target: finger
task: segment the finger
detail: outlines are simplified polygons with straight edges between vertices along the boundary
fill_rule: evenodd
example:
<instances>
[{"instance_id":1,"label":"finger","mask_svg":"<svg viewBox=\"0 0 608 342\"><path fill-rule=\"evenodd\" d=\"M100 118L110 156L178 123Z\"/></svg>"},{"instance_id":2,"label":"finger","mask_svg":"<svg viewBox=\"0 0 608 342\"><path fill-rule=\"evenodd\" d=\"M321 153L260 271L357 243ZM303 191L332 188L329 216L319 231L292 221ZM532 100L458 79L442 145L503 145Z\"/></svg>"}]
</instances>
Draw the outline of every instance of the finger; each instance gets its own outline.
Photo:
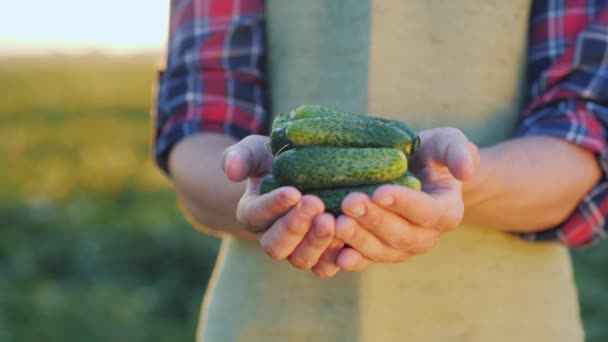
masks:
<instances>
[{"instance_id":1,"label":"finger","mask_svg":"<svg viewBox=\"0 0 608 342\"><path fill-rule=\"evenodd\" d=\"M342 215L336 219L336 237L338 238L359 252L364 256L376 262L394 262L400 259L404 253L385 244L369 231L360 226L354 219L348 216Z\"/></svg>"},{"instance_id":2,"label":"finger","mask_svg":"<svg viewBox=\"0 0 608 342\"><path fill-rule=\"evenodd\" d=\"M308 195L303 197L298 204L285 215L276 220L268 230L261 235L260 242L263 250L275 260L282 260L291 254L300 243L310 228L314 217L321 214L324 210L323 202L318 197Z\"/></svg>"},{"instance_id":3,"label":"finger","mask_svg":"<svg viewBox=\"0 0 608 342\"><path fill-rule=\"evenodd\" d=\"M468 139L461 131L455 128L439 128L430 130L421 133L421 140L423 143L417 153L412 156L411 161L413 166L421 168L431 163L435 163L446 166L454 177L462 181L470 179L473 175L477 165L479 164L479 155L477 147L472 143Z\"/></svg>"},{"instance_id":4,"label":"finger","mask_svg":"<svg viewBox=\"0 0 608 342\"><path fill-rule=\"evenodd\" d=\"M323 253L316 264L312 267L312 271L317 277L326 279L334 276L340 269L337 263L337 258L340 252L344 247L344 243L338 239L334 239L329 246Z\"/></svg>"},{"instance_id":5,"label":"finger","mask_svg":"<svg viewBox=\"0 0 608 342\"><path fill-rule=\"evenodd\" d=\"M313 220L311 228L302 241L288 258L291 264L299 268L307 270L319 262L320 257L329 246L334 238L335 218L330 214L325 213L317 216Z\"/></svg>"},{"instance_id":6,"label":"finger","mask_svg":"<svg viewBox=\"0 0 608 342\"><path fill-rule=\"evenodd\" d=\"M474 145L467 140L455 140L447 143L447 146L444 151L443 162L447 165L450 172L456 179L463 181L470 179L473 175L475 170L475 159L478 159L478 155L477 157L473 155L472 148Z\"/></svg>"},{"instance_id":7,"label":"finger","mask_svg":"<svg viewBox=\"0 0 608 342\"><path fill-rule=\"evenodd\" d=\"M270 227L278 218L286 213L301 200L302 196L300 192L294 187L283 187L272 191L258 197L259 183L256 188L255 180L249 180L247 186L246 192L241 198L237 207L237 220L246 227L244 228L251 232L259 232L264 231Z\"/></svg>"},{"instance_id":8,"label":"finger","mask_svg":"<svg viewBox=\"0 0 608 342\"><path fill-rule=\"evenodd\" d=\"M434 247L439 234L438 230L423 228L413 225L401 216L396 213L387 210L377 205L364 194L349 194L344 200L343 205L344 212L355 220L359 226L369 232L384 245L392 248L395 252L391 252L394 256L387 260L381 260L374 256L371 251L367 251L355 248L360 252L373 260L389 262L399 262L403 261L406 255L404 252L418 254L427 252ZM410 206L417 206L417 203L409 203ZM367 248L371 248L374 246L367 243Z\"/></svg>"},{"instance_id":9,"label":"finger","mask_svg":"<svg viewBox=\"0 0 608 342\"><path fill-rule=\"evenodd\" d=\"M352 272L357 272L363 270L373 263L373 261L363 256L357 251L351 248L344 248L340 253L337 259L337 263L340 269L345 271Z\"/></svg>"},{"instance_id":10,"label":"finger","mask_svg":"<svg viewBox=\"0 0 608 342\"><path fill-rule=\"evenodd\" d=\"M267 147L268 137L257 135L250 135L225 150L223 154L222 165L222 169L230 180L236 182L244 181L247 177L260 176L270 172L273 159L273 157Z\"/></svg>"},{"instance_id":11,"label":"finger","mask_svg":"<svg viewBox=\"0 0 608 342\"><path fill-rule=\"evenodd\" d=\"M447 231L456 228L462 221L464 213L464 203L458 198L456 196L453 191L448 191L438 192L432 195L440 203L440 206L444 208L440 217L435 227L440 231Z\"/></svg>"},{"instance_id":12,"label":"finger","mask_svg":"<svg viewBox=\"0 0 608 342\"><path fill-rule=\"evenodd\" d=\"M400 186L394 185L380 186L372 195L371 199L375 204L404 218L409 222L414 225L426 228L432 227L439 219L439 204L436 199L424 192L415 190Z\"/></svg>"}]
</instances>

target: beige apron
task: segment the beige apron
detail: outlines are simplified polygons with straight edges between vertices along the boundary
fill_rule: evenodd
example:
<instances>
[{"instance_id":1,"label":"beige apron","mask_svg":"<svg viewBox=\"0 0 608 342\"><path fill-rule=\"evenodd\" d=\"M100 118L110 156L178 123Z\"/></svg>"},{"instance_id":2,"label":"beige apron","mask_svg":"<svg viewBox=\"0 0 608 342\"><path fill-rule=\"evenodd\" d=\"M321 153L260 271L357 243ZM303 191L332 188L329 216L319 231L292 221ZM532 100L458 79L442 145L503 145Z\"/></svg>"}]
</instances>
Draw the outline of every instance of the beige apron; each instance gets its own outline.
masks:
<instances>
[{"instance_id":1,"label":"beige apron","mask_svg":"<svg viewBox=\"0 0 608 342\"><path fill-rule=\"evenodd\" d=\"M488 228L462 226L444 236L434 251L403 264L374 265L362 273L341 273L329 280L317 280L311 273L295 269L286 262L276 262L267 257L256 244L225 238L203 307L199 339L206 341L579 341L583 339L570 261L566 248L552 243L532 244ZM267 0L270 88L273 112L284 111L305 103L319 103L343 109L402 119L419 129L441 126L459 127L475 142L483 146L507 139L519 114L530 0L378 0L374 1L346 0Z\"/></svg>"}]
</instances>

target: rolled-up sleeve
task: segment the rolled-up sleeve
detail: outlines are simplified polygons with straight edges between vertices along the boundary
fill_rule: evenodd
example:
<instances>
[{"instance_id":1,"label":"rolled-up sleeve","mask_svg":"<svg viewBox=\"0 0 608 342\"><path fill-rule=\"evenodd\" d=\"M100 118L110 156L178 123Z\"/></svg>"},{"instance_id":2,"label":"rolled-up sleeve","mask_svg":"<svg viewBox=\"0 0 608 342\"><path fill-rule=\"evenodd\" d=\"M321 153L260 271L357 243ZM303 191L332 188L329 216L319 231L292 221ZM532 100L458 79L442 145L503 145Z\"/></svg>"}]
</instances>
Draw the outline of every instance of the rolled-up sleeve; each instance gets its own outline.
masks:
<instances>
[{"instance_id":1,"label":"rolled-up sleeve","mask_svg":"<svg viewBox=\"0 0 608 342\"><path fill-rule=\"evenodd\" d=\"M264 37L263 0L172 0L166 64L159 74L154 121L154 153L158 166L168 174L168 156L172 147L183 138L201 132L214 132L240 139L250 134L266 134L268 120L264 82Z\"/></svg>"},{"instance_id":2,"label":"rolled-up sleeve","mask_svg":"<svg viewBox=\"0 0 608 342\"><path fill-rule=\"evenodd\" d=\"M523 238L534 241L558 240L572 247L587 246L607 236L607 218L608 212L608 14L607 1L572 1L543 0L534 2L531 15L528 60L528 81L527 106L516 132L516 136L545 135L559 137L593 152L603 172L601 179L583 199L571 215L560 225L540 232L521 234Z\"/></svg>"}]
</instances>

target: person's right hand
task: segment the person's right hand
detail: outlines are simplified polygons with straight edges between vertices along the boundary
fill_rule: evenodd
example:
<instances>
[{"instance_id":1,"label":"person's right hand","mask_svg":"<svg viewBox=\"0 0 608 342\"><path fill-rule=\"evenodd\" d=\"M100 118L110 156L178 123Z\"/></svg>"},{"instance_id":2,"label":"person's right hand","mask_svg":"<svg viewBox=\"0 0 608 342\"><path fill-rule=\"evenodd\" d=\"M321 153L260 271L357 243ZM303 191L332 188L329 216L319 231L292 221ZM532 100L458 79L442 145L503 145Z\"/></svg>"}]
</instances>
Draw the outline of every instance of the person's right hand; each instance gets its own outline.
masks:
<instances>
[{"instance_id":1,"label":"person's right hand","mask_svg":"<svg viewBox=\"0 0 608 342\"><path fill-rule=\"evenodd\" d=\"M325 278L333 276L339 269L334 261L344 244L334 239L335 220L332 215L324 212L324 204L318 197L302 194L294 187L282 187L263 195L259 194L261 177L270 172L273 158L267 147L268 137L252 134L225 150L222 166L227 178L235 182L247 180L246 190L239 202L236 215L238 220L247 231L255 233L264 252L276 260L288 259L291 264L300 269L311 269L315 275Z\"/></svg>"}]
</instances>

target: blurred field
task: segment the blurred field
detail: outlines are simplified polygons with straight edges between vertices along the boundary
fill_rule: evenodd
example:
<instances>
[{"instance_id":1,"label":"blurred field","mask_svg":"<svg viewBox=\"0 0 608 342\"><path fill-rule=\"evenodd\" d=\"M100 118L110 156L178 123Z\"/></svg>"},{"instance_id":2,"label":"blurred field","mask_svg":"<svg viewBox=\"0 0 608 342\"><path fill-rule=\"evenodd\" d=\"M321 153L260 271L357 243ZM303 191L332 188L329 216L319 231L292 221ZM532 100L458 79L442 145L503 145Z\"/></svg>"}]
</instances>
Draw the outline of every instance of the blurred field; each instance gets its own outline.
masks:
<instances>
[{"instance_id":1,"label":"blurred field","mask_svg":"<svg viewBox=\"0 0 608 342\"><path fill-rule=\"evenodd\" d=\"M217 250L217 241L194 231L181 217L167 182L153 166L150 156L151 127L149 117L156 56L115 58L92 55L79 58L67 57L0 59L0 223L0 341L193 341L199 306Z\"/></svg>"},{"instance_id":2,"label":"blurred field","mask_svg":"<svg viewBox=\"0 0 608 342\"><path fill-rule=\"evenodd\" d=\"M150 109L157 56L105 57L98 54L81 57L61 57L0 59L0 257L0 341L193 341L199 305L217 250L217 241L191 229L179 212L169 185L150 160ZM584 319L589 341L608 341L608 247L607 242L593 248L573 253Z\"/></svg>"}]
</instances>

